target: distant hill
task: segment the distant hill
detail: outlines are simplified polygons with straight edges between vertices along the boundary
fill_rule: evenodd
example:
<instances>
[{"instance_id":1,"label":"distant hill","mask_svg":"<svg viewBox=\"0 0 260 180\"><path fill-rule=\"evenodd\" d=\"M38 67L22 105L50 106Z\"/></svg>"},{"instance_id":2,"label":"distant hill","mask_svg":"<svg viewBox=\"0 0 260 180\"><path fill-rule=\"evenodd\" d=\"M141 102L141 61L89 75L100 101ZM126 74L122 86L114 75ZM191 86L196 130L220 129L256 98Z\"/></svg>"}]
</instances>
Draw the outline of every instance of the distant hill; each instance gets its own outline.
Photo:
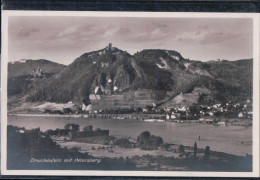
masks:
<instances>
[{"instance_id":1,"label":"distant hill","mask_svg":"<svg viewBox=\"0 0 260 180\"><path fill-rule=\"evenodd\" d=\"M29 60L24 59L22 60L13 62L9 62L8 65L8 78L13 77L19 76L32 74L33 70L36 70L39 66L44 73L53 74L60 72L60 71L67 66L60 64L52 62L48 60L43 59L35 60L27 59Z\"/></svg>"},{"instance_id":2,"label":"distant hill","mask_svg":"<svg viewBox=\"0 0 260 180\"><path fill-rule=\"evenodd\" d=\"M8 94L9 96L14 95L25 93L27 93L32 90L36 87L38 83L39 83L45 79L50 77L55 74L59 72L67 66L56 63L52 62L48 60L38 59L40 60L22 60L14 62L9 62L8 65Z\"/></svg>"},{"instance_id":3,"label":"distant hill","mask_svg":"<svg viewBox=\"0 0 260 180\"><path fill-rule=\"evenodd\" d=\"M142 51L132 55L115 47L109 46L103 49L83 54L72 63L54 75L44 79L33 88L28 95L27 101L39 102L40 101L45 101L61 103L72 101L77 104L85 103L86 105L92 102L89 100L90 94L101 94L103 99L108 99L118 98L119 96L111 96L123 94L122 99L119 104L127 104L129 92L135 92L136 96L138 95L138 104L141 99L150 103L154 101L159 106L170 104L181 103L181 99L188 103L210 103L231 101L240 101L248 99L252 99L252 59L247 60L229 61L216 61L206 62L194 61L183 58L179 52L171 50L150 49ZM155 94L161 94L160 97L153 97ZM150 95L141 92L147 92L152 94ZM145 94L144 97L140 96L138 94ZM112 101L118 104L116 99ZM110 101L105 102L110 104ZM110 98L105 97L110 96Z\"/></svg>"},{"instance_id":4,"label":"distant hill","mask_svg":"<svg viewBox=\"0 0 260 180\"><path fill-rule=\"evenodd\" d=\"M213 79L218 82L218 84L222 86L220 89L217 89L222 96L228 101L243 101L247 99L252 99L253 89L253 59L242 59L244 60L230 61L224 60L220 61L202 62L193 62L190 67L191 68L197 68L201 70L199 71L205 71L209 72L209 76Z\"/></svg>"}]
</instances>

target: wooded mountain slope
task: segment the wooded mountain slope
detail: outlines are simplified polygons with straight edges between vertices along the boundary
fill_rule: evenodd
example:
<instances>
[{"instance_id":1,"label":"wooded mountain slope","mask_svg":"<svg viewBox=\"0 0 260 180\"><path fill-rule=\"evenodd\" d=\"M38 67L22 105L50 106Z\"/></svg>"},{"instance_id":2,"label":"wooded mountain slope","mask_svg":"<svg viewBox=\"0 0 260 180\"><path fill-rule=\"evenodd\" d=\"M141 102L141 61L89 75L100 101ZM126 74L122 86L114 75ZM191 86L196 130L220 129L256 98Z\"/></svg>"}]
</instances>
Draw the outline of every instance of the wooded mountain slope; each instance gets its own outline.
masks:
<instances>
[{"instance_id":1,"label":"wooded mountain slope","mask_svg":"<svg viewBox=\"0 0 260 180\"><path fill-rule=\"evenodd\" d=\"M191 93L196 88L208 89L208 94L200 101L206 103L212 102L239 101L247 99L252 99L252 79L253 60L223 61L212 61L206 62L194 61L183 58L180 53L170 50L164 50L156 49L144 50L133 55L114 47L106 47L106 48L96 51L83 54L66 67L61 68L59 72L41 81L28 95L27 101L45 101L63 103L70 101L78 104L85 103L86 105L90 103L89 95L96 93L105 95L118 94L132 90L140 90L145 89L158 90L170 92L170 99L181 93Z\"/></svg>"}]
</instances>

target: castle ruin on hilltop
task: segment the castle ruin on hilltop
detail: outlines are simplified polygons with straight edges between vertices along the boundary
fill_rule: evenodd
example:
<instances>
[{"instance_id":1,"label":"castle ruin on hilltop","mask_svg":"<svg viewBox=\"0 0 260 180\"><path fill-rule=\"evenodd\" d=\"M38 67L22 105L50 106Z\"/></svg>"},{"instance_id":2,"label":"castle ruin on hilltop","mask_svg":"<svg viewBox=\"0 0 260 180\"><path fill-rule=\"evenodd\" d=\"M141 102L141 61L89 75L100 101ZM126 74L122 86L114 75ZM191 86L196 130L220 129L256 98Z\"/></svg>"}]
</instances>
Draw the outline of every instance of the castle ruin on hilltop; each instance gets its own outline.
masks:
<instances>
[{"instance_id":1,"label":"castle ruin on hilltop","mask_svg":"<svg viewBox=\"0 0 260 180\"><path fill-rule=\"evenodd\" d=\"M109 43L107 47L106 45L106 50L113 50L112 43Z\"/></svg>"}]
</instances>

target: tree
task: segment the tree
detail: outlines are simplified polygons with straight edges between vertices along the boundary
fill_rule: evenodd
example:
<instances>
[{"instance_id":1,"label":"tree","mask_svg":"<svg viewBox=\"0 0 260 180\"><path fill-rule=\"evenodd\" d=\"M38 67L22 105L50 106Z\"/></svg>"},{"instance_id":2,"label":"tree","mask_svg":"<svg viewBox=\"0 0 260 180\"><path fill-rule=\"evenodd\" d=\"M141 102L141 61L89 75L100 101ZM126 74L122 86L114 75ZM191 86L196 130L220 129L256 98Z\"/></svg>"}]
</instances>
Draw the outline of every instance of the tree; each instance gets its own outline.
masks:
<instances>
[{"instance_id":1,"label":"tree","mask_svg":"<svg viewBox=\"0 0 260 180\"><path fill-rule=\"evenodd\" d=\"M195 140L194 147L194 156L196 159L197 155L197 145Z\"/></svg>"},{"instance_id":2,"label":"tree","mask_svg":"<svg viewBox=\"0 0 260 180\"><path fill-rule=\"evenodd\" d=\"M137 141L139 144L141 148L148 149L156 149L163 144L163 139L159 136L157 136L151 135L149 131L145 131L143 132L138 136Z\"/></svg>"},{"instance_id":3,"label":"tree","mask_svg":"<svg viewBox=\"0 0 260 180\"><path fill-rule=\"evenodd\" d=\"M79 131L79 127L81 127L77 124L72 124L74 123L70 124L66 124L65 126L65 129L68 129L72 131Z\"/></svg>"},{"instance_id":4,"label":"tree","mask_svg":"<svg viewBox=\"0 0 260 180\"><path fill-rule=\"evenodd\" d=\"M92 125L87 125L89 126L85 126L83 129L83 131L92 131L93 130L93 126Z\"/></svg>"},{"instance_id":5,"label":"tree","mask_svg":"<svg viewBox=\"0 0 260 180\"><path fill-rule=\"evenodd\" d=\"M205 159L209 159L210 153L210 146L206 146L205 151L204 157Z\"/></svg>"},{"instance_id":6,"label":"tree","mask_svg":"<svg viewBox=\"0 0 260 180\"><path fill-rule=\"evenodd\" d=\"M163 149L167 151L170 149L170 144L166 143L163 144Z\"/></svg>"},{"instance_id":7,"label":"tree","mask_svg":"<svg viewBox=\"0 0 260 180\"><path fill-rule=\"evenodd\" d=\"M156 149L161 145L163 144L163 139L159 136L155 136L153 135L149 137L149 145L150 145L154 148Z\"/></svg>"},{"instance_id":8,"label":"tree","mask_svg":"<svg viewBox=\"0 0 260 180\"><path fill-rule=\"evenodd\" d=\"M202 93L200 93L199 96L198 101L199 103L203 103L204 99L206 96L206 94Z\"/></svg>"},{"instance_id":9,"label":"tree","mask_svg":"<svg viewBox=\"0 0 260 180\"><path fill-rule=\"evenodd\" d=\"M200 107L197 105L192 105L194 106L190 106L189 109L189 110L192 115L197 114L201 113L200 112Z\"/></svg>"},{"instance_id":10,"label":"tree","mask_svg":"<svg viewBox=\"0 0 260 180\"><path fill-rule=\"evenodd\" d=\"M131 141L130 143L129 139L125 138L118 138L120 139L116 139L113 143L114 145L118 145L124 147L131 147Z\"/></svg>"},{"instance_id":11,"label":"tree","mask_svg":"<svg viewBox=\"0 0 260 180\"><path fill-rule=\"evenodd\" d=\"M143 132L139 135L137 139L138 143L142 144L146 144L148 141L150 136L150 132L149 131L145 131Z\"/></svg>"}]
</instances>

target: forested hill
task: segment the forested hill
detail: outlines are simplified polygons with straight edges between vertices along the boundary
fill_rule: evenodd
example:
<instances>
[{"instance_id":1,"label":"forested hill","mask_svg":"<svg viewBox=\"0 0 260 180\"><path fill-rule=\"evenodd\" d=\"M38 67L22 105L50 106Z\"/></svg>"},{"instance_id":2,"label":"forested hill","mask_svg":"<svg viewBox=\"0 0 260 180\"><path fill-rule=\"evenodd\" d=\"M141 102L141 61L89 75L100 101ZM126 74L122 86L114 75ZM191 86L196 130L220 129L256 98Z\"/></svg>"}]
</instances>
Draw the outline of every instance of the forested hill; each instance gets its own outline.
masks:
<instances>
[{"instance_id":1,"label":"forested hill","mask_svg":"<svg viewBox=\"0 0 260 180\"><path fill-rule=\"evenodd\" d=\"M26 95L32 91L39 85L36 85L45 79L47 79L53 75L56 74L65 68L66 66L61 64L55 63L48 60L43 59L35 60L27 60L23 59L23 60L8 63L8 94L9 96L22 94Z\"/></svg>"},{"instance_id":2,"label":"forested hill","mask_svg":"<svg viewBox=\"0 0 260 180\"><path fill-rule=\"evenodd\" d=\"M83 103L90 104L89 95L94 93L106 95L120 94L126 92L147 89L165 92L172 98L181 93L191 93L196 89L204 90L199 94L207 92L207 97L202 101L206 103L211 102L227 101L231 100L235 101L239 101L247 99L252 99L252 79L253 59L233 61L215 61L203 62L186 59L177 51L169 50L152 49L144 50L133 55L126 52L115 47L109 46L100 50L86 53L75 59L71 64L64 68L56 74L46 79L31 91L28 95L27 101L31 101L35 102L44 101L63 103L71 101L77 104Z\"/></svg>"},{"instance_id":3,"label":"forested hill","mask_svg":"<svg viewBox=\"0 0 260 180\"><path fill-rule=\"evenodd\" d=\"M32 74L33 70L37 70L38 66L44 73L54 74L59 72L64 68L67 66L61 64L55 63L51 61L43 59L34 60L28 59L22 59L22 60L8 63L8 77L14 77L23 75L27 75Z\"/></svg>"}]
</instances>

